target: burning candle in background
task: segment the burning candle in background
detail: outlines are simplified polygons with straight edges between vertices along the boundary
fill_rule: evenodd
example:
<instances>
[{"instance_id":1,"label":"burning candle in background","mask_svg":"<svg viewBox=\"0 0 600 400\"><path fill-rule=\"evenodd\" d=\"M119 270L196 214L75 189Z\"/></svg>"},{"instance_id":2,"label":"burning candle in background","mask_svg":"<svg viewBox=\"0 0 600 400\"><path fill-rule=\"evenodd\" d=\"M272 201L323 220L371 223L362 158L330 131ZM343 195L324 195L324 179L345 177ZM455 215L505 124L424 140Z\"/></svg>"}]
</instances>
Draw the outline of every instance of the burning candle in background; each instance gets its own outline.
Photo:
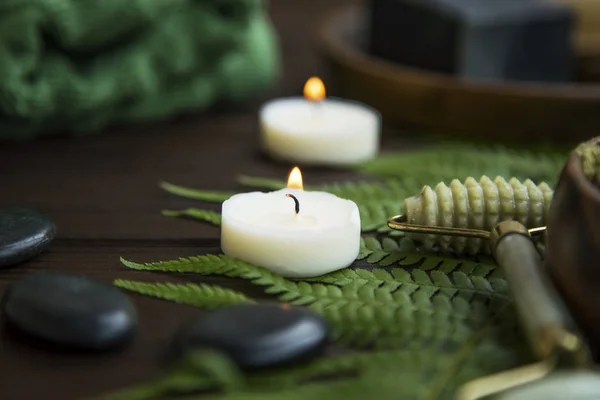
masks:
<instances>
[{"instance_id":1,"label":"burning candle in background","mask_svg":"<svg viewBox=\"0 0 600 400\"><path fill-rule=\"evenodd\" d=\"M287 188L269 193L257 192L237 194L225 201L222 208L221 241L222 250L226 255L258 265L287 277L313 277L350 266L358 255L360 246L360 217L357 205L352 201L340 198L330 193L304 191L300 170L296 166L291 172L288 179Z\"/></svg>"},{"instance_id":2,"label":"burning candle in background","mask_svg":"<svg viewBox=\"0 0 600 400\"><path fill-rule=\"evenodd\" d=\"M260 112L261 138L263 148L272 158L304 164L344 166L356 164L372 158L378 154L382 119L377 111L363 104L347 100L327 98L325 86L319 78L311 77L304 86L304 97L295 97L272 100L263 106Z\"/></svg>"}]
</instances>

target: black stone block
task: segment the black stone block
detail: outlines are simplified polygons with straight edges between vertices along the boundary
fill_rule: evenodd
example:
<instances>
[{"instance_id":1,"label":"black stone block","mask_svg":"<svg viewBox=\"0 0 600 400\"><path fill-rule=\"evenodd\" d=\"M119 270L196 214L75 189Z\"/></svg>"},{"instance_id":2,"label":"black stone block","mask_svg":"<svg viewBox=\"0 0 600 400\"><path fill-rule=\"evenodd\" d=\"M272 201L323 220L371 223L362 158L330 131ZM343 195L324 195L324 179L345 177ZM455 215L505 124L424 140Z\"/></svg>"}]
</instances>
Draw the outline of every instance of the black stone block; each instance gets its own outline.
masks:
<instances>
[{"instance_id":1,"label":"black stone block","mask_svg":"<svg viewBox=\"0 0 600 400\"><path fill-rule=\"evenodd\" d=\"M542 0L370 0L370 23L369 52L373 55L404 65L471 79L534 81L558 82L572 80L574 67L574 52L571 40L574 19L570 8Z\"/></svg>"}]
</instances>

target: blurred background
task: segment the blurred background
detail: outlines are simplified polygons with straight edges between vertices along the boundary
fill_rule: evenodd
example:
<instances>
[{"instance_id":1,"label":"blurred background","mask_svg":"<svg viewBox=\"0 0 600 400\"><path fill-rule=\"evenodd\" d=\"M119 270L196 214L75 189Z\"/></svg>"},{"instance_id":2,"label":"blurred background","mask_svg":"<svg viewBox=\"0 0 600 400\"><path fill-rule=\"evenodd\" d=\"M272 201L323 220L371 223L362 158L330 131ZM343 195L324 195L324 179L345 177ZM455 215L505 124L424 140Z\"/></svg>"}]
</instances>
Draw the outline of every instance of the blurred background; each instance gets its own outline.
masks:
<instances>
[{"instance_id":1,"label":"blurred background","mask_svg":"<svg viewBox=\"0 0 600 400\"><path fill-rule=\"evenodd\" d=\"M111 131L116 127L167 121L182 115L199 115L211 111L258 104L271 97L301 95L302 87L311 75L323 77L330 95L362 101L382 112L386 126L450 137L523 143L523 137L540 142L571 142L591 136L600 123L596 109L600 104L598 59L600 52L600 6L593 0L472 1L468 0L333 0L321 3L296 1L224 0L170 4L143 0L130 7L117 2L77 3L43 12L45 0L18 5L0 5L0 61L0 139L18 141L49 135L83 136Z\"/></svg>"}]
</instances>

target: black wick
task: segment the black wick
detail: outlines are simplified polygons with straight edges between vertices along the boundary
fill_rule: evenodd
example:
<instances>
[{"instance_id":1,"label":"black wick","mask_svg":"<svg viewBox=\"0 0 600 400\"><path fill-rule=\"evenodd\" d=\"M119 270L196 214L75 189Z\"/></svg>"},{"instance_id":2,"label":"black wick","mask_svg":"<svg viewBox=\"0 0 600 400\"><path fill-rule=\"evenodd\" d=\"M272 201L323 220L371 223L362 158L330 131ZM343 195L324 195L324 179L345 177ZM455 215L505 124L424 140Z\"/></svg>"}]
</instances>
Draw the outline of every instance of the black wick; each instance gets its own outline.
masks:
<instances>
[{"instance_id":1,"label":"black wick","mask_svg":"<svg viewBox=\"0 0 600 400\"><path fill-rule=\"evenodd\" d=\"M286 194L286 197L292 198L294 200L295 204L295 213L298 214L300 210L300 207L298 199L293 195L291 194Z\"/></svg>"}]
</instances>

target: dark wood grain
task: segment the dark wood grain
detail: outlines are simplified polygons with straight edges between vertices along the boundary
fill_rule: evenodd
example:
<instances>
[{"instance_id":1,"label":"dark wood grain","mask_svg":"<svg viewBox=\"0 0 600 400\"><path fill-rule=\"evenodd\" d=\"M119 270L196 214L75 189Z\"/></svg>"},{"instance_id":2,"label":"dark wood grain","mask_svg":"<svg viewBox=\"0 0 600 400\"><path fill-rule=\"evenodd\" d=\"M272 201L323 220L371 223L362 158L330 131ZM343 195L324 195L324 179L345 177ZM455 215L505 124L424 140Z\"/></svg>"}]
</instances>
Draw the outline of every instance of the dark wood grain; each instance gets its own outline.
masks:
<instances>
[{"instance_id":1,"label":"dark wood grain","mask_svg":"<svg viewBox=\"0 0 600 400\"><path fill-rule=\"evenodd\" d=\"M0 294L14 280L39 271L56 270L79 273L109 283L116 278L150 281L189 281L197 278L129 271L119 263L120 256L136 261L155 261L219 251L219 230L213 227L160 215L160 209L173 209L203 204L177 198L160 190L156 183L161 180L208 189L236 190L235 178L239 173L285 179L291 166L273 163L258 152L257 102L238 109L191 116L149 126L110 129L100 135L74 139L64 138L42 139L30 143L0 144L0 206L14 204L33 207L48 214L57 224L57 238L49 250L33 260L17 267L0 271ZM165 302L142 296L130 295L140 314L140 329L133 343L120 351L103 354L66 353L41 346L6 329L0 330L0 398L4 400L75 399L99 394L150 379L161 370L160 356L165 350L173 333L183 322L200 311L191 307ZM311 44L314 27L322 13L339 6L360 3L352 0L329 0L322 2L299 0L270 0L270 11L280 37L284 68L280 84L269 96L298 95L308 76L325 74ZM311 183L356 177L352 172L316 169L305 169L304 180ZM245 282L207 277L204 281L236 288L256 297L261 297L260 291ZM404 146L405 140L395 136L384 141L389 148Z\"/></svg>"}]
</instances>

